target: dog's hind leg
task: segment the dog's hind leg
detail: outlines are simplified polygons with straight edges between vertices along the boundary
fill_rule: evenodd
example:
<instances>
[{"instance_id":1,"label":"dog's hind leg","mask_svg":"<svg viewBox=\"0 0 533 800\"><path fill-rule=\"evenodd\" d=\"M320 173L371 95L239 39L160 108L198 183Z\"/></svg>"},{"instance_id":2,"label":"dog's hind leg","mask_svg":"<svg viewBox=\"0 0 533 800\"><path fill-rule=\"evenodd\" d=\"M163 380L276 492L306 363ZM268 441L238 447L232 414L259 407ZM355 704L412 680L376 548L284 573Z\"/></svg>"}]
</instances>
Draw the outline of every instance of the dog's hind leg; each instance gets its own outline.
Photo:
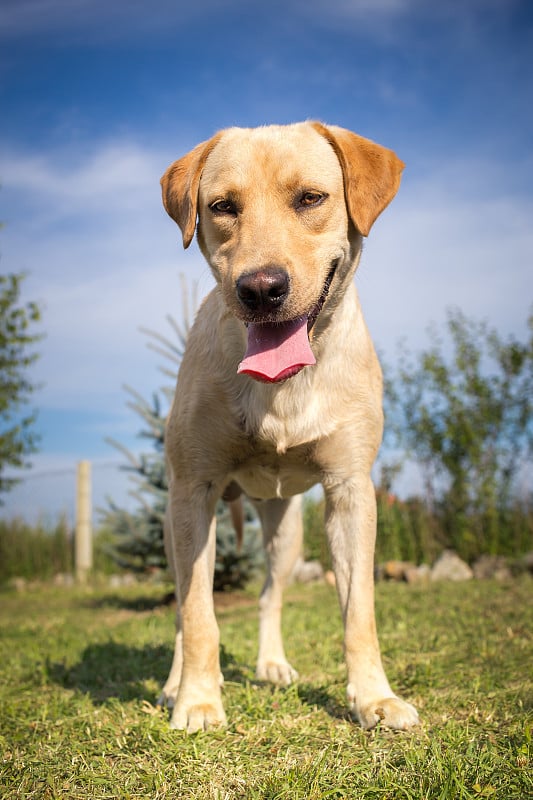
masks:
<instances>
[{"instance_id":1,"label":"dog's hind leg","mask_svg":"<svg viewBox=\"0 0 533 800\"><path fill-rule=\"evenodd\" d=\"M176 700L181 680L183 657L182 626L181 619L181 607L179 590L179 586L177 580L177 573L174 561L175 555L172 543L171 524L168 512L167 512L164 523L164 544L168 567L175 584L176 609L175 626L176 633L173 659L170 671L168 677L157 701L157 705L172 709Z\"/></svg>"},{"instance_id":2,"label":"dog's hind leg","mask_svg":"<svg viewBox=\"0 0 533 800\"><path fill-rule=\"evenodd\" d=\"M261 594L259 606L260 611L259 650L256 673L258 679L284 685L288 685L299 676L286 659L281 634L281 615L283 590L289 580L302 548L303 532L301 505L301 495L288 499L276 499L254 502L262 525L267 564L267 577Z\"/></svg>"}]
</instances>

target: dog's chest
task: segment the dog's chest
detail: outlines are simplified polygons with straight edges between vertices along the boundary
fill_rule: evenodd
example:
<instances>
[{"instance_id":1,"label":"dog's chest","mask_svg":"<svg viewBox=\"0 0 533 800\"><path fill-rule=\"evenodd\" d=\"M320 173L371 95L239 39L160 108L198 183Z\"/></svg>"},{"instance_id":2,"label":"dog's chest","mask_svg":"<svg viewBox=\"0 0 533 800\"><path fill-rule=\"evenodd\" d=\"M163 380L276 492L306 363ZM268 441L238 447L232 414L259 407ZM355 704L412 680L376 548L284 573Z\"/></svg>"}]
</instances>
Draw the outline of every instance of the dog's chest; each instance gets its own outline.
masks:
<instances>
[{"instance_id":1,"label":"dog's chest","mask_svg":"<svg viewBox=\"0 0 533 800\"><path fill-rule=\"evenodd\" d=\"M280 457L280 462L284 462L286 453L299 454L302 450L308 452L311 444L328 435L335 429L337 421L329 406L327 395L313 390L309 375L301 373L279 389L273 389L252 381L237 407L236 415L241 421L241 430L256 443L257 448L274 454Z\"/></svg>"},{"instance_id":2,"label":"dog's chest","mask_svg":"<svg viewBox=\"0 0 533 800\"><path fill-rule=\"evenodd\" d=\"M232 476L249 496L255 499L287 498L306 491L320 480L320 474L309 453L309 449L305 447L293 448L281 455L273 449L262 447L255 452L248 459L238 466Z\"/></svg>"},{"instance_id":3,"label":"dog's chest","mask_svg":"<svg viewBox=\"0 0 533 800\"><path fill-rule=\"evenodd\" d=\"M321 480L321 471L314 458L317 442L335 427L332 418L324 414L320 401L310 390L305 376L298 375L290 384L274 392L252 383L250 393L240 407L241 430L248 443L236 458L237 464L232 476L250 497L260 499L285 498L304 492Z\"/></svg>"}]
</instances>

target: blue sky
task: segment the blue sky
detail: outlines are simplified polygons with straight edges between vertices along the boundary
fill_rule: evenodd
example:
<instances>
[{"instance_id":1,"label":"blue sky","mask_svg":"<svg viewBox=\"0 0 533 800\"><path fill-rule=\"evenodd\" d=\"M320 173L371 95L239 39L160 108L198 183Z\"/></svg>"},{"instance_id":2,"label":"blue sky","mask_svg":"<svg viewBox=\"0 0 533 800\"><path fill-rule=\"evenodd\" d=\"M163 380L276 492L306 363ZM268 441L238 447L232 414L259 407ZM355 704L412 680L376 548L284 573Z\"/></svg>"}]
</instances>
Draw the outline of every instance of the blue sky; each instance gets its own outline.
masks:
<instances>
[{"instance_id":1,"label":"blue sky","mask_svg":"<svg viewBox=\"0 0 533 800\"><path fill-rule=\"evenodd\" d=\"M213 283L196 246L183 253L178 230L162 210L158 179L169 163L224 126L285 123L312 118L344 126L394 149L407 164L399 195L376 224L367 242L357 280L367 320L379 350L392 362L402 337L413 350L424 346L429 322L443 323L447 306L457 306L476 318L488 319L501 333L522 336L533 296L531 259L533 251L533 8L529 0L327 0L288 0L260 3L230 0L104 2L100 0L3 0L0 10L0 219L6 223L0 235L1 270L29 272L24 296L41 302L45 335L33 376L42 386L35 396L42 444L24 483L7 498L4 514L72 512L74 467L79 458L93 459L96 504L106 491L121 500L125 482L106 465L121 458L104 440L111 435L138 451L138 418L126 407L125 383L147 396L166 382L139 326L167 333L166 315L181 316L180 273L204 295Z\"/></svg>"}]
</instances>

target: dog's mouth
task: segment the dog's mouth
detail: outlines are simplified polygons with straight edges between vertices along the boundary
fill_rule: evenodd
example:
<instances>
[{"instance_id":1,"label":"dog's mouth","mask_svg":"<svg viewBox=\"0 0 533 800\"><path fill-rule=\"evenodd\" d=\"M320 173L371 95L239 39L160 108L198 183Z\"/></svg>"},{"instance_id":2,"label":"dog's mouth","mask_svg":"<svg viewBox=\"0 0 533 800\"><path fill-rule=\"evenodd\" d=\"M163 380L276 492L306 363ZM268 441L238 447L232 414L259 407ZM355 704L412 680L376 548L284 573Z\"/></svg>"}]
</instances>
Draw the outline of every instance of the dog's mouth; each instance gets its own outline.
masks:
<instances>
[{"instance_id":1,"label":"dog's mouth","mask_svg":"<svg viewBox=\"0 0 533 800\"><path fill-rule=\"evenodd\" d=\"M306 366L311 366L317 363L309 343L309 335L326 301L338 264L336 259L328 274L318 301L308 314L286 322L272 323L247 323L248 344L246 353L238 368L238 373L245 374L259 381L271 383L278 383L296 375Z\"/></svg>"}]
</instances>

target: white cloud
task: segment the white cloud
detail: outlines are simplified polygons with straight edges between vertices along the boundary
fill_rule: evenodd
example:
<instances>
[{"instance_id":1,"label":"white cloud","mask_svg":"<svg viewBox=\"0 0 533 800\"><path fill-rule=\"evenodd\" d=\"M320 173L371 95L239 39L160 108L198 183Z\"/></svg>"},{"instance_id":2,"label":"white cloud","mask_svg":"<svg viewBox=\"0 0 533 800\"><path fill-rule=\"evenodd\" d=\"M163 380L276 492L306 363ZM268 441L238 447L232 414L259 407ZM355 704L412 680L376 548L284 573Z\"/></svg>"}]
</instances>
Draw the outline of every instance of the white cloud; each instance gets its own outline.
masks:
<instances>
[{"instance_id":1,"label":"white cloud","mask_svg":"<svg viewBox=\"0 0 533 800\"><path fill-rule=\"evenodd\" d=\"M533 199L515 187L512 175L506 174L504 167L488 162L469 160L427 170L424 176L404 180L398 196L370 234L358 279L365 312L375 339L391 356L394 351L393 343L405 335L415 350L424 345L426 328L430 322L444 323L446 307L457 306L476 319L485 319L504 334L523 335L528 312L533 300L531 288L531 255L533 251L533 231L530 223L533 213ZM531 170L531 162L526 162L513 168L525 177Z\"/></svg>"},{"instance_id":2,"label":"white cloud","mask_svg":"<svg viewBox=\"0 0 533 800\"><path fill-rule=\"evenodd\" d=\"M87 157L69 165L52 156L16 154L7 159L3 197L11 210L2 237L2 260L9 271L27 270L30 274L24 287L25 295L41 302L46 336L40 347L42 355L35 368L36 378L46 384L37 399L45 406L99 409L117 396L124 381L143 390L156 373L156 357L145 348L145 340L138 331L139 326L162 330L166 313L179 317L181 310L181 287L178 274L183 271L191 286L197 279L204 294L212 284L209 271L195 247L183 254L179 230L167 216L160 201L159 176L171 157L161 167L161 156L124 144L115 143L98 148Z\"/></svg>"},{"instance_id":3,"label":"white cloud","mask_svg":"<svg viewBox=\"0 0 533 800\"><path fill-rule=\"evenodd\" d=\"M79 152L71 155L63 153L31 154L8 151L2 152L2 184L5 189L13 192L15 204L21 196L29 205L33 203L39 219L49 222L57 222L70 217L75 213L93 213L103 217L103 211L111 211L123 214L129 210L140 209L147 204L147 199L159 193L159 178L167 164L161 156L145 151L129 141L105 143L82 159ZM48 205L43 205L43 199L47 201Z\"/></svg>"}]
</instances>

